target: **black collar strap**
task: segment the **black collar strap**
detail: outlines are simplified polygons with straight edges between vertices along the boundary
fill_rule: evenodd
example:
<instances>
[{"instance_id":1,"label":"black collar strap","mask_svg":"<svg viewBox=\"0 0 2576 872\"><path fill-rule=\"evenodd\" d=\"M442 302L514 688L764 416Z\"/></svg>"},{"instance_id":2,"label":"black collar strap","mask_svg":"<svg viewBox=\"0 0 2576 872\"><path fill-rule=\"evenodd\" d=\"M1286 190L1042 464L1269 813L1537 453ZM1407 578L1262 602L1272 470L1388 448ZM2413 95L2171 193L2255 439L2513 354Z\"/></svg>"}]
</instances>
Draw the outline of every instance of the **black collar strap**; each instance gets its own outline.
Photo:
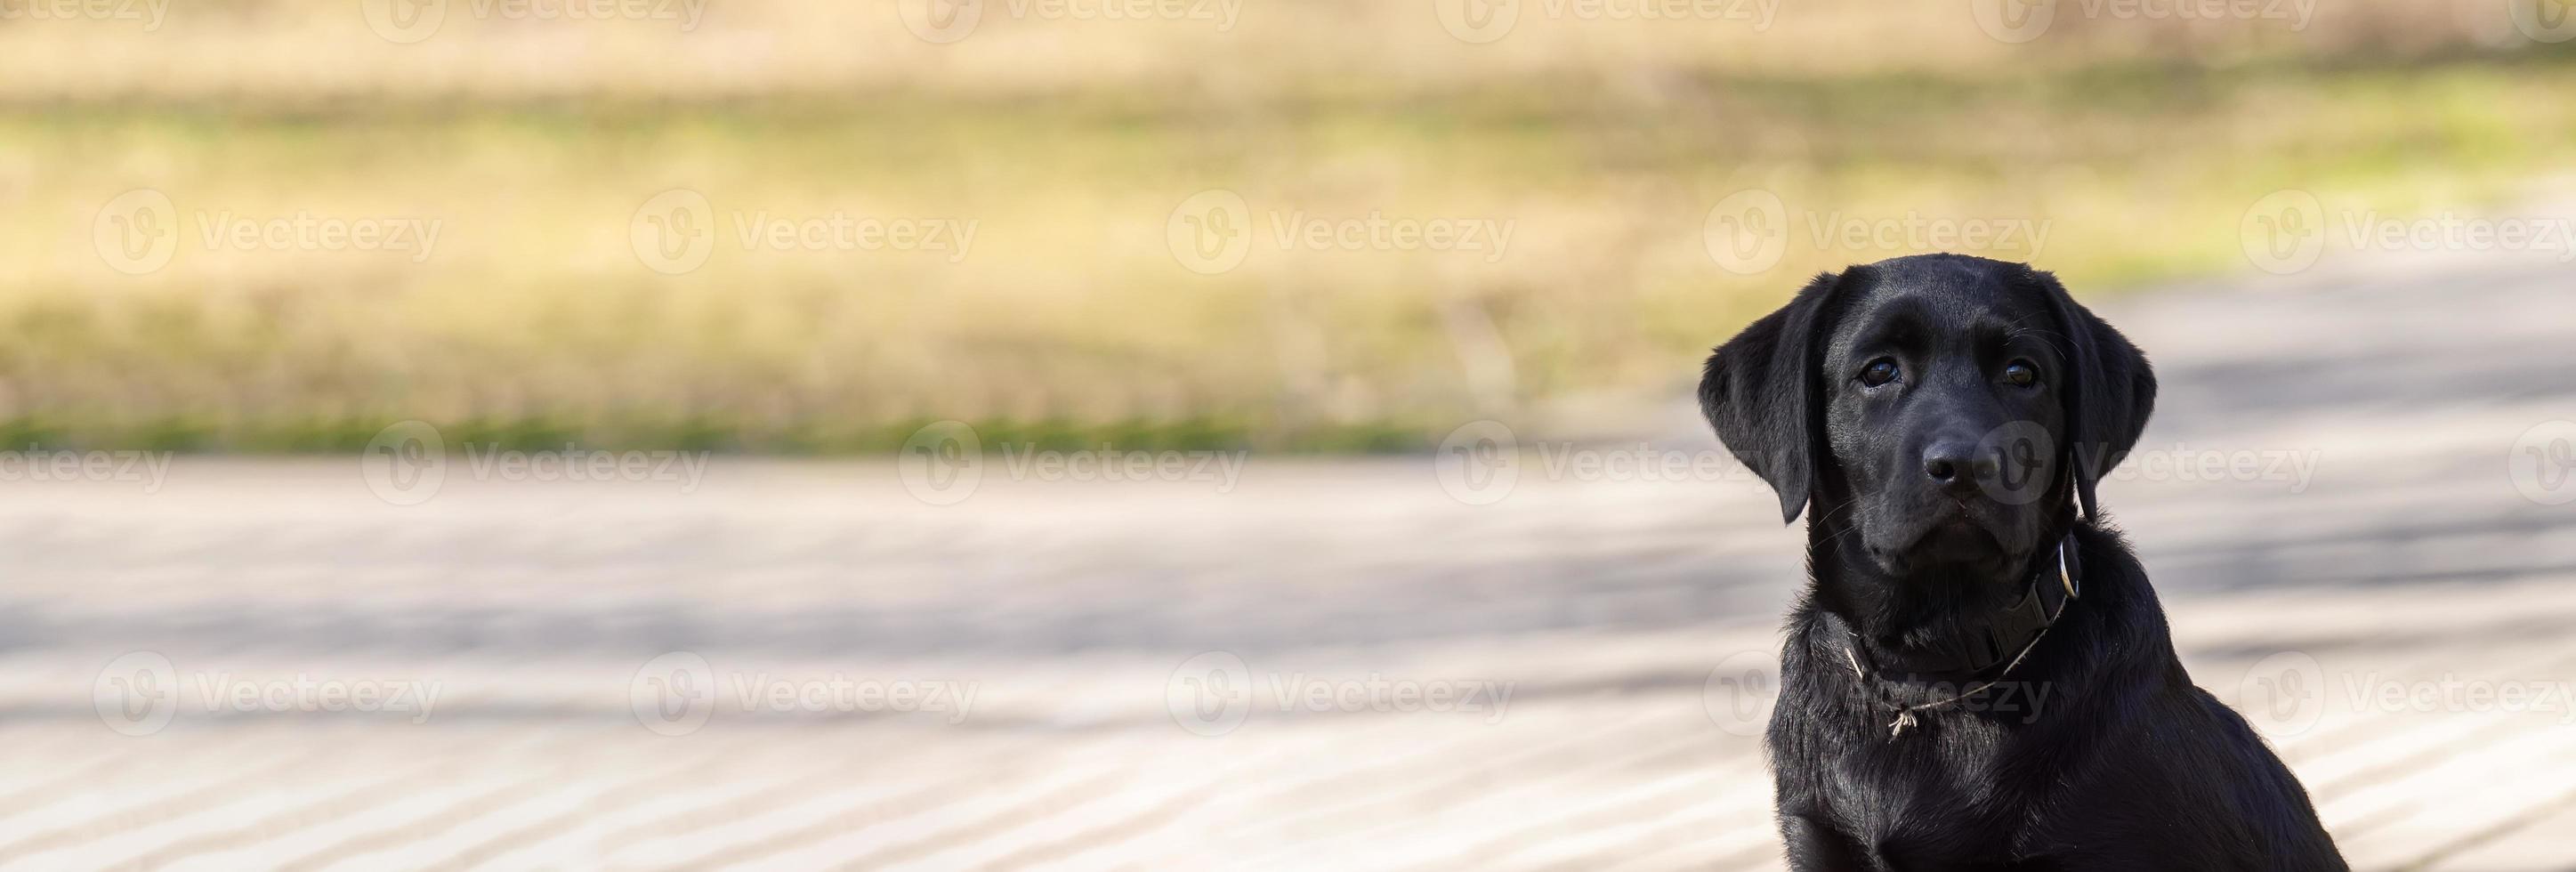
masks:
<instances>
[{"instance_id":1,"label":"black collar strap","mask_svg":"<svg viewBox=\"0 0 2576 872\"><path fill-rule=\"evenodd\" d=\"M1980 632L1944 641L1940 647L1906 654L1883 664L1854 644L1855 667L1866 661L1880 679L1898 681L1971 681L1992 677L1987 673L2009 668L2062 616L2069 605L2080 596L2082 576L2076 537L2071 530L2056 546L2056 560L2041 560L2021 597L1992 618Z\"/></svg>"}]
</instances>

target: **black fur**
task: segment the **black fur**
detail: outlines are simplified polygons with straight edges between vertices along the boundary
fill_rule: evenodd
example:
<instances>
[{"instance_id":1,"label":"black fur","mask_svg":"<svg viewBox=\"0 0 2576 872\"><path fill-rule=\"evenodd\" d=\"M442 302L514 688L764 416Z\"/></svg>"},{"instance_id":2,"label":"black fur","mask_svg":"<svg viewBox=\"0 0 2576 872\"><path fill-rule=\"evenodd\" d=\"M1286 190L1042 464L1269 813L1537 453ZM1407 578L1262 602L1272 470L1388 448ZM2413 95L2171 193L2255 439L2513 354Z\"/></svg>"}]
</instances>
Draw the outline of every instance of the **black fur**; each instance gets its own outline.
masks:
<instances>
[{"instance_id":1,"label":"black fur","mask_svg":"<svg viewBox=\"0 0 2576 872\"><path fill-rule=\"evenodd\" d=\"M1811 584L1788 622L1780 699L1767 736L1791 865L1800 870L2101 869L2337 870L2346 868L2297 781L2237 714L2192 684L2174 654L2164 616L2143 571L2119 534L2101 523L2095 485L2135 443L2154 405L2155 377L2137 347L2070 298L2053 277L2025 266L1950 254L1889 260L1817 277L1789 303L1715 350L1699 390L1704 410L1726 446L1779 493L1785 522L1807 511ZM2071 535L2079 547L2083 594L2010 668L1948 681L1886 668L1977 631L2042 573L2054 581L2053 545ZM1920 711L1903 735L1890 735L1899 706L1944 701L1982 681L1997 683L1958 701ZM2035 369L2037 379L2020 381L2008 367ZM1897 377L1872 385L1877 363Z\"/></svg>"}]
</instances>

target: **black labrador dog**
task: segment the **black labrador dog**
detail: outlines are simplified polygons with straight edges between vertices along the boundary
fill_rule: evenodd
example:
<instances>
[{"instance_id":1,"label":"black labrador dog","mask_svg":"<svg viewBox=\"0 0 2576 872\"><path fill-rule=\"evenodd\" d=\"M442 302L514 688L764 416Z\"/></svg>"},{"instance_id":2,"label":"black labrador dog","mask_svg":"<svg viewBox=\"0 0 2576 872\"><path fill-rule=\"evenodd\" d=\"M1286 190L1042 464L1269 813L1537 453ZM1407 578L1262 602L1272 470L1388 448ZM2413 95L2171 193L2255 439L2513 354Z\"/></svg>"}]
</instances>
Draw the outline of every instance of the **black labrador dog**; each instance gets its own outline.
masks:
<instances>
[{"instance_id":1,"label":"black labrador dog","mask_svg":"<svg viewBox=\"0 0 2576 872\"><path fill-rule=\"evenodd\" d=\"M1779 701L1767 735L1787 853L1798 870L2345 870L2301 785L2240 716L2192 683L2175 656L2164 615L2139 563L2097 510L2096 484L2134 445L2151 412L2158 384L2139 349L2071 298L2053 276L2021 264L1945 254L1897 258L1818 277L1789 302L1714 351L1699 391L1704 411L1727 448L1778 492L1785 523L1807 511L1811 583L1788 623Z\"/></svg>"}]
</instances>

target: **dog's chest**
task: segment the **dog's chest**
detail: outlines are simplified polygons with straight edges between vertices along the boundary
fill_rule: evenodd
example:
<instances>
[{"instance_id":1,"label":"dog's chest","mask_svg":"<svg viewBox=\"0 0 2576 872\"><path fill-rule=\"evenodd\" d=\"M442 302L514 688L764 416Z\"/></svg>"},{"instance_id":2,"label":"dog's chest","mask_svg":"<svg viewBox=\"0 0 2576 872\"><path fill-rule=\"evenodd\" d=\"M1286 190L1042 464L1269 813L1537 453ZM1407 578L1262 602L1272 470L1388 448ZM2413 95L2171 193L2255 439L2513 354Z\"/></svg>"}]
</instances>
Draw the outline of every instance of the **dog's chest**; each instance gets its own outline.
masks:
<instances>
[{"instance_id":1,"label":"dog's chest","mask_svg":"<svg viewBox=\"0 0 2576 872\"><path fill-rule=\"evenodd\" d=\"M2014 789L2004 764L2000 731L1971 719L1927 718L1924 725L1895 738L1882 733L1847 747L1851 750L1829 765L1832 776L1822 787L1824 801L1838 828L1860 845L1872 846L1889 868L1951 868L1965 863L2001 860L2018 840L2014 831L2026 817L2021 806L2027 799Z\"/></svg>"}]
</instances>

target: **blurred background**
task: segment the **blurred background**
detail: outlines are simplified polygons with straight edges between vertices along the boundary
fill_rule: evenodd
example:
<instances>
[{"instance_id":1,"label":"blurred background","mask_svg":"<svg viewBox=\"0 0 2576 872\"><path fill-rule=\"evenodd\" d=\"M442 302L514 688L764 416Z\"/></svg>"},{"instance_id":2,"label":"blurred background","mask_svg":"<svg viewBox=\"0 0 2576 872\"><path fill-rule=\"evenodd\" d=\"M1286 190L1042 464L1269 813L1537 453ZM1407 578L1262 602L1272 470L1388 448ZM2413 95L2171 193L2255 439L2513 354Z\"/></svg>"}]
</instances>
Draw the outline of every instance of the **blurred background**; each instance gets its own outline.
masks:
<instances>
[{"instance_id":1,"label":"blurred background","mask_svg":"<svg viewBox=\"0 0 2576 872\"><path fill-rule=\"evenodd\" d=\"M2048 232L1947 247L2041 261L2091 294L2245 267L2237 225L2258 198L2291 187L2409 217L2499 202L2576 151L2569 52L2522 32L2503 0L2361 3L2172 4L2073 6L2019 32L1965 3L1772 2L1633 3L1466 3L1030 0L1014 7L627 0L587 13L588 0L329 0L112 6L106 19L39 17L52 0L28 0L0 33L1 189L10 425L46 439L242 452L354 450L391 421L469 422L500 440L825 453L890 450L923 422L955 419L1031 437L1316 450L1430 447L1467 412L1488 416L1589 395L1666 396L1713 343L1810 273L1912 247L1817 238L1811 220L2044 219ZM1723 270L1704 239L1713 206L1745 188L1776 192L1798 232L1768 269ZM1241 261L1205 274L1178 265L1165 233L1176 209L1210 189L1249 205ZM1277 229L1372 218L1513 224L1490 246L1281 241ZM114 197L142 188L166 199L125 204L176 249L116 271L91 244ZM976 226L901 245L828 232L835 218ZM324 245L321 223L436 223L438 231ZM645 269L636 236L667 228L689 262ZM639 213L672 190L693 193L681 223ZM309 217L312 241L265 231Z\"/></svg>"},{"instance_id":2,"label":"blurred background","mask_svg":"<svg viewBox=\"0 0 2576 872\"><path fill-rule=\"evenodd\" d=\"M2141 343L2166 380L2157 420L2104 497L2155 573L2195 678L2249 715L2299 771L2357 869L2576 869L2576 356L2575 11L2561 0L1299 0L223 0L0 0L0 720L0 865L24 868L1776 868L1758 737L1802 540L1699 423L1688 396L1706 351L1821 270L1939 249L2039 264Z\"/></svg>"}]
</instances>

